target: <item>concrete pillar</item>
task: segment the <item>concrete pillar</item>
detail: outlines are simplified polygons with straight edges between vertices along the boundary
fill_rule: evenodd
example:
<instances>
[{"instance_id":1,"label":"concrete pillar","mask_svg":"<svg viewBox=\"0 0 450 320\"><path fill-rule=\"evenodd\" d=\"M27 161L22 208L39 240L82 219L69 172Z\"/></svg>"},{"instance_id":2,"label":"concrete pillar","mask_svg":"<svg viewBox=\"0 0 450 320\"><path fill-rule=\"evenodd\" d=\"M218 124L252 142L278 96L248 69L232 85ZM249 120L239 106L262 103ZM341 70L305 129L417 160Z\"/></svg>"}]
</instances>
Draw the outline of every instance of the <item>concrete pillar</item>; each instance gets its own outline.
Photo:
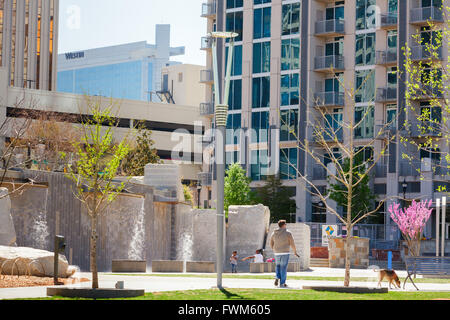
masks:
<instances>
[{"instance_id":1,"label":"concrete pillar","mask_svg":"<svg viewBox=\"0 0 450 320\"><path fill-rule=\"evenodd\" d=\"M423 198L423 200L428 200L433 199L433 175L431 162L431 158L424 158L421 165L421 173L423 176L425 178L420 181L421 187L421 195ZM432 237L432 219L429 219L424 229L424 236L428 237Z\"/></svg>"}]
</instances>

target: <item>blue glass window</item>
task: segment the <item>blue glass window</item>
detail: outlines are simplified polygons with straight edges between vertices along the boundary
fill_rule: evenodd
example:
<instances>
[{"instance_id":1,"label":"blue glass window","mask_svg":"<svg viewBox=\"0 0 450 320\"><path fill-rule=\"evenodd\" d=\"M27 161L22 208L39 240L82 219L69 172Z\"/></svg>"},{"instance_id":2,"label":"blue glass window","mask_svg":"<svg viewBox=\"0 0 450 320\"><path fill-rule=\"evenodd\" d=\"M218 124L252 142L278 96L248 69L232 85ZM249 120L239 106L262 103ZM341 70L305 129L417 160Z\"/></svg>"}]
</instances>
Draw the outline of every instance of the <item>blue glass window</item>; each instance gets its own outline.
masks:
<instances>
[{"instance_id":1,"label":"blue glass window","mask_svg":"<svg viewBox=\"0 0 450 320\"><path fill-rule=\"evenodd\" d=\"M299 74L295 73L296 74L291 74L281 75L281 89L280 87L281 95L281 106L294 105L299 105Z\"/></svg>"},{"instance_id":2,"label":"blue glass window","mask_svg":"<svg viewBox=\"0 0 450 320\"><path fill-rule=\"evenodd\" d=\"M299 69L300 65L299 53L300 53L300 39L283 39L281 46L281 70L294 70Z\"/></svg>"},{"instance_id":3,"label":"blue glass window","mask_svg":"<svg viewBox=\"0 0 450 320\"><path fill-rule=\"evenodd\" d=\"M235 41L242 41L243 27L243 12L241 11L237 11L239 12L235 12L227 13L226 18L226 31L230 32L234 32L238 33L238 35L235 39Z\"/></svg>"},{"instance_id":4,"label":"blue glass window","mask_svg":"<svg viewBox=\"0 0 450 320\"><path fill-rule=\"evenodd\" d=\"M377 14L376 5L376 0L356 0L356 30L361 30L375 28L376 26L376 12Z\"/></svg>"},{"instance_id":5,"label":"blue glass window","mask_svg":"<svg viewBox=\"0 0 450 320\"><path fill-rule=\"evenodd\" d=\"M280 125L280 141L296 141L298 138L298 109L292 109L290 110L282 110L280 113L281 118Z\"/></svg>"},{"instance_id":6,"label":"blue glass window","mask_svg":"<svg viewBox=\"0 0 450 320\"><path fill-rule=\"evenodd\" d=\"M356 82L355 93L355 102L357 103L366 102L370 102L374 101L375 95L375 70L363 70L361 71L355 71Z\"/></svg>"},{"instance_id":7,"label":"blue glass window","mask_svg":"<svg viewBox=\"0 0 450 320\"><path fill-rule=\"evenodd\" d=\"M267 3L271 3L271 0L254 0L254 5L257 5Z\"/></svg>"},{"instance_id":8,"label":"blue glass window","mask_svg":"<svg viewBox=\"0 0 450 320\"><path fill-rule=\"evenodd\" d=\"M252 143L256 143L267 142L268 138L269 124L269 114L268 110L263 112L252 112L252 137L251 141Z\"/></svg>"},{"instance_id":9,"label":"blue glass window","mask_svg":"<svg viewBox=\"0 0 450 320\"><path fill-rule=\"evenodd\" d=\"M266 8L261 8L254 10L254 39L269 37L271 36L271 7L264 7Z\"/></svg>"},{"instance_id":10,"label":"blue glass window","mask_svg":"<svg viewBox=\"0 0 450 320\"><path fill-rule=\"evenodd\" d=\"M297 148L286 148L284 149L280 149L280 179L285 180L295 180L297 177L297 158L298 152Z\"/></svg>"},{"instance_id":11,"label":"blue glass window","mask_svg":"<svg viewBox=\"0 0 450 320\"><path fill-rule=\"evenodd\" d=\"M242 75L242 45L238 45L234 47L233 54L232 66L231 75L233 76L237 76ZM226 47L225 59L226 69L227 67L228 57L228 53L229 47Z\"/></svg>"},{"instance_id":12,"label":"blue glass window","mask_svg":"<svg viewBox=\"0 0 450 320\"><path fill-rule=\"evenodd\" d=\"M373 138L374 130L374 106L368 106L366 107L355 107L354 117L355 125L359 123L361 124L355 128L355 138L358 139Z\"/></svg>"},{"instance_id":13,"label":"blue glass window","mask_svg":"<svg viewBox=\"0 0 450 320\"><path fill-rule=\"evenodd\" d=\"M236 80L231 80L230 83L229 101L228 102L230 111L231 110L240 110L242 106L242 81L243 80L240 79Z\"/></svg>"},{"instance_id":14,"label":"blue glass window","mask_svg":"<svg viewBox=\"0 0 450 320\"><path fill-rule=\"evenodd\" d=\"M372 65L376 64L375 63L375 33L369 33L367 34L356 35L356 44L355 61L356 66Z\"/></svg>"},{"instance_id":15,"label":"blue glass window","mask_svg":"<svg viewBox=\"0 0 450 320\"><path fill-rule=\"evenodd\" d=\"M226 8L229 9L238 8L243 7L243 0L227 0L226 4Z\"/></svg>"},{"instance_id":16,"label":"blue glass window","mask_svg":"<svg viewBox=\"0 0 450 320\"><path fill-rule=\"evenodd\" d=\"M286 4L282 6L282 35L285 35L298 34L300 29L300 3L294 3L290 4Z\"/></svg>"},{"instance_id":17,"label":"blue glass window","mask_svg":"<svg viewBox=\"0 0 450 320\"><path fill-rule=\"evenodd\" d=\"M237 145L240 143L240 136L239 136L241 125L241 116L240 112L235 114L228 114L227 124L226 131L226 144Z\"/></svg>"},{"instance_id":18,"label":"blue glass window","mask_svg":"<svg viewBox=\"0 0 450 320\"><path fill-rule=\"evenodd\" d=\"M253 78L252 93L252 107L254 108L258 108L269 107L270 105L270 77L259 77L257 78Z\"/></svg>"},{"instance_id":19,"label":"blue glass window","mask_svg":"<svg viewBox=\"0 0 450 320\"><path fill-rule=\"evenodd\" d=\"M229 166L235 163L239 163L239 151L233 151L231 152L226 152L226 166L225 170L228 170Z\"/></svg>"},{"instance_id":20,"label":"blue glass window","mask_svg":"<svg viewBox=\"0 0 450 320\"><path fill-rule=\"evenodd\" d=\"M263 180L266 175L267 175L268 163L268 153L266 149L261 149L263 150L252 150L251 153L251 167L250 171L251 175L251 179L255 181Z\"/></svg>"},{"instance_id":21,"label":"blue glass window","mask_svg":"<svg viewBox=\"0 0 450 320\"><path fill-rule=\"evenodd\" d=\"M262 42L260 43L254 43L253 46L253 73L259 73L270 72L270 51L271 49L270 42Z\"/></svg>"}]
</instances>

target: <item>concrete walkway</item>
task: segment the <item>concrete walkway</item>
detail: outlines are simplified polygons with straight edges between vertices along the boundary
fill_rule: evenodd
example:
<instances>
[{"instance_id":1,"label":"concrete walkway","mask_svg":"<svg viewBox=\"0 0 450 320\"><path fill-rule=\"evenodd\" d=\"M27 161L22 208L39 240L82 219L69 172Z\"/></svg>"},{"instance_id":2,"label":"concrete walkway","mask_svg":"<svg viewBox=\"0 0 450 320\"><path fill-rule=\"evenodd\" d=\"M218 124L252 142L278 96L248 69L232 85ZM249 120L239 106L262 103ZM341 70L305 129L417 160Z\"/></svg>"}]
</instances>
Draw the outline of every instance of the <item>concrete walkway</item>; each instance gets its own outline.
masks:
<instances>
[{"instance_id":1,"label":"concrete walkway","mask_svg":"<svg viewBox=\"0 0 450 320\"><path fill-rule=\"evenodd\" d=\"M136 289L145 289L146 292L154 292L186 290L209 289L216 285L216 278L186 277L183 273L176 276L167 277L138 274L132 276L128 275L115 275L100 273L99 276L100 287L110 288L114 288L117 281L124 281L125 288ZM317 268L312 268L311 271L305 272L289 273L287 283L291 289L301 289L305 285L342 286L342 281L299 280L289 280L289 276L311 276L334 277L343 277L345 269ZM30 288L16 288L0 289L0 299L14 299L46 297L46 287L32 287ZM223 286L230 288L250 288L271 289L275 288L272 279L235 279L223 278ZM372 270L351 269L351 277L367 277L367 281L351 282L350 286L375 288L377 286L376 273ZM450 292L450 278L448 283L420 283L416 284L421 291L445 291ZM401 289L394 289L397 291L417 291L408 280L405 290ZM69 286L72 287L88 287L92 284L85 281L85 283ZM90 273L82 273L78 276L91 279ZM401 280L406 276L406 272L399 271L398 274ZM245 274L243 273L239 275L262 275L264 274ZM387 282L383 282L383 287L388 286ZM274 275L273 273L264 275Z\"/></svg>"}]
</instances>

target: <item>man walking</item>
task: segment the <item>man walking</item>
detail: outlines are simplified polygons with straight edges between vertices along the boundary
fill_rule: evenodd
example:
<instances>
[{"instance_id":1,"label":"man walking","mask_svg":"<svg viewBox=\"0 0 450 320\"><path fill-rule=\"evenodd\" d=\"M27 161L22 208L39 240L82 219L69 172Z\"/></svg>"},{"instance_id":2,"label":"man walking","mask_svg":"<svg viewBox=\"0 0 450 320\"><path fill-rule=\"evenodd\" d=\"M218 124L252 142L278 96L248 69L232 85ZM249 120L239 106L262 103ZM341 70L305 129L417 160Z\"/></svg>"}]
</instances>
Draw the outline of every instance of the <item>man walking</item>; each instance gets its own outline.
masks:
<instances>
[{"instance_id":1,"label":"man walking","mask_svg":"<svg viewBox=\"0 0 450 320\"><path fill-rule=\"evenodd\" d=\"M275 286L278 286L278 282L280 284L280 288L284 288L287 287L286 281L287 275L287 270L290 254L290 247L298 258L299 257L295 245L293 237L290 231L287 230L286 220L279 220L278 223L279 228L275 230L272 234L270 240L270 245L274 253L276 262L276 275Z\"/></svg>"}]
</instances>

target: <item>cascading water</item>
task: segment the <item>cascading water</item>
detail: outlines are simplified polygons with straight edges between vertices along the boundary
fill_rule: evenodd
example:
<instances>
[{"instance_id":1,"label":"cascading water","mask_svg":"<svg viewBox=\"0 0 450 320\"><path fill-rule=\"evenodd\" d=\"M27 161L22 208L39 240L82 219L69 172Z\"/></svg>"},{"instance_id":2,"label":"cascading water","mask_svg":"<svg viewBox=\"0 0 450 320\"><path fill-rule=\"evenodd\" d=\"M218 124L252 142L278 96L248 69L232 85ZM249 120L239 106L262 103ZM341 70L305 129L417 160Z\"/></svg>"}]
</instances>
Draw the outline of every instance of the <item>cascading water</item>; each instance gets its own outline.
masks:
<instances>
[{"instance_id":1,"label":"cascading water","mask_svg":"<svg viewBox=\"0 0 450 320\"><path fill-rule=\"evenodd\" d=\"M192 234L188 233L183 233L180 238L179 241L179 248L182 249L178 251L178 255L177 260L182 260L184 264L183 267L184 273L186 270L186 261L190 261L192 260L193 252L192 254L193 246L193 239Z\"/></svg>"},{"instance_id":2,"label":"cascading water","mask_svg":"<svg viewBox=\"0 0 450 320\"><path fill-rule=\"evenodd\" d=\"M133 260L144 260L145 242L145 214L144 205L145 201L142 198L142 205L140 210L137 215L134 216L132 221L133 225L133 234L132 238L128 252L128 259Z\"/></svg>"},{"instance_id":3,"label":"cascading water","mask_svg":"<svg viewBox=\"0 0 450 320\"><path fill-rule=\"evenodd\" d=\"M33 222L31 226L30 238L32 239L33 243L32 247L38 249L48 250L48 239L50 234L48 228L47 221L46 217L47 213L48 189L46 189L44 199L44 205L42 209L38 211L38 212L33 218Z\"/></svg>"}]
</instances>

